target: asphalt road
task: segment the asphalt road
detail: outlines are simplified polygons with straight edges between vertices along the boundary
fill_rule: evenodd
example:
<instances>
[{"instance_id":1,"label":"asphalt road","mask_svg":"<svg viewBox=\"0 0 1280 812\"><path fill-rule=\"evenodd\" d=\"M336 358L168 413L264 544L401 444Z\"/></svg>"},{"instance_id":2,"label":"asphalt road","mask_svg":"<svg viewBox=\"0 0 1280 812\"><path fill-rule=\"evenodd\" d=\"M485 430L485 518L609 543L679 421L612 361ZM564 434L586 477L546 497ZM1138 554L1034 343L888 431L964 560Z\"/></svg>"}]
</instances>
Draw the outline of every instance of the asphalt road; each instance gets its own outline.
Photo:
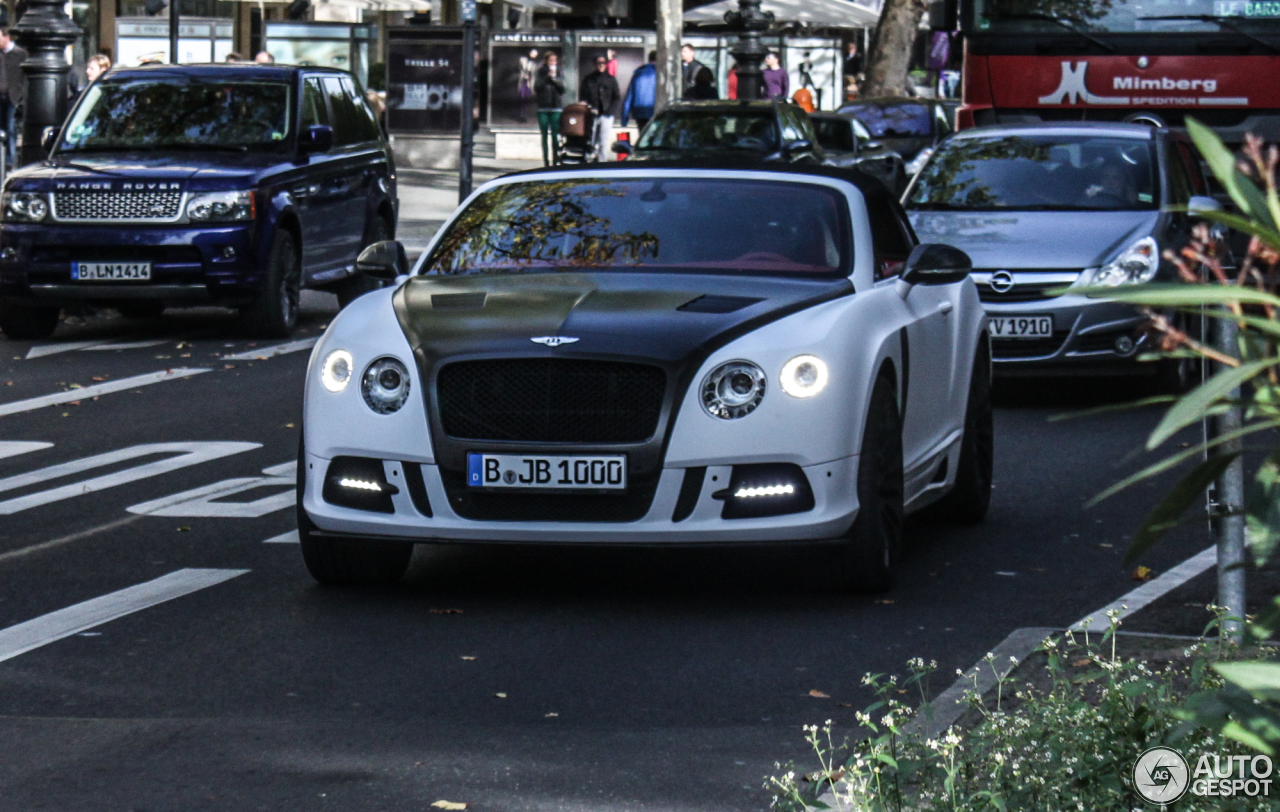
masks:
<instances>
[{"instance_id":1,"label":"asphalt road","mask_svg":"<svg viewBox=\"0 0 1280 812\"><path fill-rule=\"evenodd\" d=\"M63 325L50 343L0 342L0 652L27 634L37 646L0 664L0 810L420 810L443 798L487 810L765 810L762 780L777 762L806 757L800 726L832 718L844 732L868 697L858 683L865 672L902 672L910 656L938 660L937 692L1016 627L1067 625L1136 586L1120 559L1127 539L1159 492L1151 484L1086 511L1083 502L1139 463L1131 454L1158 416L1149 410L1050 423L1053 414L1130 397L1139 391L1107 380L1000 387L996 487L989 519L978 528L912 524L912 548L897 587L885 597L846 595L829 589L821 549L789 547L685 551L420 546L405 584L388 590L331 590L312 583L288 534L293 527L291 468L298 441L305 349L254 361L267 347L238 337L230 317L217 311L172 312L153 325L98 317ZM1193 524L1145 561L1159 572L1206 546L1203 528ZM317 336L332 314L321 299L307 311L296 339ZM78 399L34 409L31 398Z\"/></svg>"}]
</instances>

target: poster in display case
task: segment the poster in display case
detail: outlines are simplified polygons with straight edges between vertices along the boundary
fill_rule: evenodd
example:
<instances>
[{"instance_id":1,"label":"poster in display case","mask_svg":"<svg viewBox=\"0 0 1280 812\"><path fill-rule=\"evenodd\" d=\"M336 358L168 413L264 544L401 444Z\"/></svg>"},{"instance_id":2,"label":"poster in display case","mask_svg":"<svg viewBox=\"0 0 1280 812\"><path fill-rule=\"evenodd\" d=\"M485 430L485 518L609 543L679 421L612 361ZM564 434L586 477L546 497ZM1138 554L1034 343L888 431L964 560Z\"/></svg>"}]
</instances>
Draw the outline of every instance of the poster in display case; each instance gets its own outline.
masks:
<instances>
[{"instance_id":1,"label":"poster in display case","mask_svg":"<svg viewBox=\"0 0 1280 812\"><path fill-rule=\"evenodd\" d=\"M387 29L387 129L394 133L458 134L461 130L462 83L461 78L463 53L461 29L441 26L408 26Z\"/></svg>"},{"instance_id":2,"label":"poster in display case","mask_svg":"<svg viewBox=\"0 0 1280 812\"><path fill-rule=\"evenodd\" d=\"M489 121L491 125L509 125L537 126L537 104L534 89L537 73L547 62L547 56L554 53L557 57L559 74L563 77L572 69L565 62L565 33L557 31L515 31L490 34L490 100ZM566 81L566 92L561 105L572 102L571 88Z\"/></svg>"},{"instance_id":3,"label":"poster in display case","mask_svg":"<svg viewBox=\"0 0 1280 812\"><path fill-rule=\"evenodd\" d=\"M647 51L654 48L653 35L638 31L578 31L575 36L577 48L578 78L577 86L581 87L583 80L596 70L596 59L602 56L606 59L607 71L617 79L621 93L625 94L632 76L637 69L647 62Z\"/></svg>"}]
</instances>

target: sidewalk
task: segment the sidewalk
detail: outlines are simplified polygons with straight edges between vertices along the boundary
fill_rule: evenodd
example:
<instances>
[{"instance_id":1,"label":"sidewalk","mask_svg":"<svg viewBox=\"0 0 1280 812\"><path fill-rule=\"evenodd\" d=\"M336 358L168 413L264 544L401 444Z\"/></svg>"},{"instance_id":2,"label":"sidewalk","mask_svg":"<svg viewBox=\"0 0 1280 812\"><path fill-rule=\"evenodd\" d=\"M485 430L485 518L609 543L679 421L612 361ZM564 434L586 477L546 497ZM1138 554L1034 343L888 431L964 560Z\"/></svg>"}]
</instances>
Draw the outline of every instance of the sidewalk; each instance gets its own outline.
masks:
<instances>
[{"instance_id":1,"label":"sidewalk","mask_svg":"<svg viewBox=\"0 0 1280 812\"><path fill-rule=\"evenodd\" d=\"M458 173L454 171L407 168L398 168L397 175L400 208L397 235L411 258L422 252L438 229L458 206ZM541 167L541 161L498 160L486 157L476 157L473 162L473 186L477 187L491 179L513 172Z\"/></svg>"}]
</instances>

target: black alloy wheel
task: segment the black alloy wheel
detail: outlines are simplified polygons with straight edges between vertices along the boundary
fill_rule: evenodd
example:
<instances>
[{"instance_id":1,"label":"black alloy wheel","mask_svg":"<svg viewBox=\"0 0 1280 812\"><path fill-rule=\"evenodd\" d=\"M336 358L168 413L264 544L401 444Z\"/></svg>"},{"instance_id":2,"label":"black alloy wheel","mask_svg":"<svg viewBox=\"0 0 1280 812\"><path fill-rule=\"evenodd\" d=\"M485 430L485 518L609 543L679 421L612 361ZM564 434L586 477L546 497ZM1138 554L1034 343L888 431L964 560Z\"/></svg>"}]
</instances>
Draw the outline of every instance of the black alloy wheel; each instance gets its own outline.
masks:
<instances>
[{"instance_id":1,"label":"black alloy wheel","mask_svg":"<svg viewBox=\"0 0 1280 812\"><path fill-rule=\"evenodd\" d=\"M268 256L268 262L263 274L262 290L251 304L241 310L241 319L247 331L255 337L270 338L283 338L289 336L297 322L301 287L300 265L296 241L288 231L278 229L273 239Z\"/></svg>"}]
</instances>

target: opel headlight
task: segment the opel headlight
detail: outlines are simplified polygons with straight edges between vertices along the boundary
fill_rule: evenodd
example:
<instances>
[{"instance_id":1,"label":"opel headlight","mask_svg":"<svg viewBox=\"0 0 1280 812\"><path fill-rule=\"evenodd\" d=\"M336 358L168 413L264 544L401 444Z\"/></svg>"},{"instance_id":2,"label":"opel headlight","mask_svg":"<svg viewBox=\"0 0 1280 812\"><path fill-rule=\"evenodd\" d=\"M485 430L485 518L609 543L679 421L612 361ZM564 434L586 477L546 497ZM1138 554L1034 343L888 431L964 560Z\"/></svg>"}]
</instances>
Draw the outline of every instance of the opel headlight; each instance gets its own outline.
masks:
<instances>
[{"instance_id":1,"label":"opel headlight","mask_svg":"<svg viewBox=\"0 0 1280 812\"><path fill-rule=\"evenodd\" d=\"M338 393L344 390L352 378L353 362L352 356L348 351L339 349L331 352L324 360L321 370L321 382L328 391Z\"/></svg>"},{"instance_id":2,"label":"opel headlight","mask_svg":"<svg viewBox=\"0 0 1280 812\"><path fill-rule=\"evenodd\" d=\"M367 367L361 381L361 393L368 407L378 414L390 414L400 409L407 401L410 391L410 383L409 372L405 365L395 358L385 357L376 360Z\"/></svg>"},{"instance_id":3,"label":"opel headlight","mask_svg":"<svg viewBox=\"0 0 1280 812\"><path fill-rule=\"evenodd\" d=\"M703 407L712 416L724 419L734 419L744 417L756 409L764 396L766 388L766 375L758 365L748 361L733 361L721 365L709 373L703 381L700 391Z\"/></svg>"},{"instance_id":4,"label":"opel headlight","mask_svg":"<svg viewBox=\"0 0 1280 812\"><path fill-rule=\"evenodd\" d=\"M1152 237L1144 237L1128 247L1114 260L1096 271L1091 284L1102 286L1115 286L1148 282L1152 280L1158 271L1160 259L1158 245Z\"/></svg>"},{"instance_id":5,"label":"opel headlight","mask_svg":"<svg viewBox=\"0 0 1280 812\"><path fill-rule=\"evenodd\" d=\"M796 398L808 398L820 393L828 383L828 368L825 362L813 355L800 355L788 361L782 368L780 381L783 391Z\"/></svg>"},{"instance_id":6,"label":"opel headlight","mask_svg":"<svg viewBox=\"0 0 1280 812\"><path fill-rule=\"evenodd\" d=\"M45 219L49 210L47 196L43 193L19 192L5 192L2 201L3 220L37 222Z\"/></svg>"},{"instance_id":7,"label":"opel headlight","mask_svg":"<svg viewBox=\"0 0 1280 812\"><path fill-rule=\"evenodd\" d=\"M252 191L231 191L194 194L188 201L186 209L188 219L197 222L245 221L255 219L255 205Z\"/></svg>"}]
</instances>

